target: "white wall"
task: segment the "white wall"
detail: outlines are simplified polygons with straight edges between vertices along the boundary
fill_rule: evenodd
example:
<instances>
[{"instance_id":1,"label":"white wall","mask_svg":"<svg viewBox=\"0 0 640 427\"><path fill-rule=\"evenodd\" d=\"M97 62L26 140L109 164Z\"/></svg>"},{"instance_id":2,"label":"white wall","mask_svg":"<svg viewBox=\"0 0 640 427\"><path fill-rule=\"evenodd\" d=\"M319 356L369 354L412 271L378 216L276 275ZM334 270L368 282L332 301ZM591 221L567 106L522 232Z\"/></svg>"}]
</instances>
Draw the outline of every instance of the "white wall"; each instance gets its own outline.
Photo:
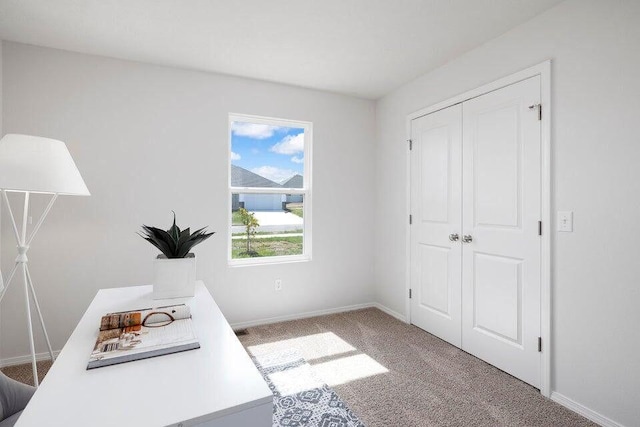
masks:
<instances>
[{"instance_id":1,"label":"white wall","mask_svg":"<svg viewBox=\"0 0 640 427\"><path fill-rule=\"evenodd\" d=\"M637 255L640 179L637 164L640 148L635 125L640 114L640 3L632 0L571 0L395 91L377 102L375 116L371 102L331 94L248 80L89 56L5 42L2 53L3 131L45 135L66 141L93 195L89 198L61 198L31 250L32 271L56 349L62 345L98 288L149 282L153 249L134 234L142 223L164 224L174 208L182 224L207 225L219 233L198 248L200 278L204 279L230 321L237 322L371 301L372 259L375 265L375 296L379 302L400 313L405 313L406 208L405 121L407 114L542 61L552 58L553 210L575 210L575 233L553 234L553 390L626 426L640 425L640 375L638 329L640 322L640 266ZM229 269L226 264L226 171L227 113L231 112L314 121L314 260L309 263ZM27 354L21 295L15 287L3 303L1 358ZM2 232L3 272L12 262L15 247L5 221ZM189 161L189 167L177 174L170 172L178 160ZM284 279L284 290L278 295L273 290L273 278ZM376 128L377 145L375 153L370 149ZM361 213L374 211L375 221Z\"/></svg>"},{"instance_id":2,"label":"white wall","mask_svg":"<svg viewBox=\"0 0 640 427\"><path fill-rule=\"evenodd\" d=\"M2 88L3 86L2 81L3 71L2 62L3 64L2 57L2 47L3 43L1 39L0 40L0 138L4 135L3 130L2 114L3 96L3 92Z\"/></svg>"},{"instance_id":3,"label":"white wall","mask_svg":"<svg viewBox=\"0 0 640 427\"><path fill-rule=\"evenodd\" d=\"M61 197L34 242L30 254L32 273L55 349L60 349L99 288L150 283L155 249L135 234L142 224L170 226L172 208L177 212L179 225L207 226L218 233L195 250L198 256L198 278L204 279L230 323L373 302L373 220L374 190L374 102L361 99L238 78L168 68L4 42L4 131L53 137L66 142L90 190L91 197ZM309 262L233 268L227 267L227 181L228 112L259 115L314 122L313 260ZM21 288L15 287L3 303L2 358L28 354ZM14 243L5 220L2 245L3 271L7 271L15 255ZM274 292L275 278L283 279L283 291ZM34 209L34 217L42 206L42 201ZM37 351L45 351L40 339Z\"/></svg>"},{"instance_id":4,"label":"white wall","mask_svg":"<svg viewBox=\"0 0 640 427\"><path fill-rule=\"evenodd\" d=\"M2 116L3 95L3 56L2 54L3 42L0 38L0 139L4 135L3 128ZM2 253L1 249L2 245L2 235L3 237L2 227L3 221L2 221L4 213L3 210L4 208L2 203L0 203L0 267L2 264ZM0 344L2 341L2 321L1 323L2 315L2 306L0 303Z\"/></svg>"},{"instance_id":5,"label":"white wall","mask_svg":"<svg viewBox=\"0 0 640 427\"><path fill-rule=\"evenodd\" d=\"M626 426L640 426L640 325L640 265L638 258L640 203L640 140L637 129L640 105L640 2L631 0L570 0L519 27L400 88L378 101L376 112L377 129L376 276L376 295L379 302L401 313L405 313L406 209L406 117L410 113L548 59L552 59L552 102L553 210L574 210L574 233L554 233L552 240L552 281L553 390Z\"/></svg>"}]
</instances>

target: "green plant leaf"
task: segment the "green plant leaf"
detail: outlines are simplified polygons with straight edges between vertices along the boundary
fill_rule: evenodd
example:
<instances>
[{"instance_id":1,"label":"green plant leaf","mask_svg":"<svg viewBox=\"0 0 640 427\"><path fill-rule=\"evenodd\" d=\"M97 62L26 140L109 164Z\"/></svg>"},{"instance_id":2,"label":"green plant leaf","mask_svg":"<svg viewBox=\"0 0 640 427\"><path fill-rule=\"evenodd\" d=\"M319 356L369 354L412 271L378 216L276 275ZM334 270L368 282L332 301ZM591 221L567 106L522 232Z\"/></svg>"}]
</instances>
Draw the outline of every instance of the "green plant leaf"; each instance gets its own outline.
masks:
<instances>
[{"instance_id":1,"label":"green plant leaf","mask_svg":"<svg viewBox=\"0 0 640 427\"><path fill-rule=\"evenodd\" d=\"M167 231L154 227L142 225L142 233L138 233L142 238L146 240L161 251L167 258L184 258L190 251L193 247L212 236L215 232L206 232L206 226L191 233L189 227L181 231L176 222L176 216L174 211L174 218L172 226Z\"/></svg>"},{"instance_id":2,"label":"green plant leaf","mask_svg":"<svg viewBox=\"0 0 640 427\"><path fill-rule=\"evenodd\" d=\"M157 240L152 237L146 236L138 233L139 235L158 249L159 249L161 253L165 255L168 258L172 256L171 250L170 249L166 242L160 241L162 240Z\"/></svg>"},{"instance_id":3,"label":"green plant leaf","mask_svg":"<svg viewBox=\"0 0 640 427\"><path fill-rule=\"evenodd\" d=\"M187 228L181 232L179 238L177 245L178 249L179 248L189 239L190 235L190 228Z\"/></svg>"},{"instance_id":4,"label":"green plant leaf","mask_svg":"<svg viewBox=\"0 0 640 427\"><path fill-rule=\"evenodd\" d=\"M202 229L193 233L189 238L178 250L178 257L185 257L190 251L193 247L202 242L210 237L214 234L213 232L209 233L204 233Z\"/></svg>"},{"instance_id":5,"label":"green plant leaf","mask_svg":"<svg viewBox=\"0 0 640 427\"><path fill-rule=\"evenodd\" d=\"M176 243L168 232L161 229L155 227L143 226L143 230L147 231L150 237L159 242L163 242L169 247L168 251L171 256L167 255L167 257L174 257L177 252L177 245Z\"/></svg>"},{"instance_id":6,"label":"green plant leaf","mask_svg":"<svg viewBox=\"0 0 640 427\"><path fill-rule=\"evenodd\" d=\"M197 230L192 233L191 232L191 236L205 232L207 227L203 227L203 228Z\"/></svg>"},{"instance_id":7,"label":"green plant leaf","mask_svg":"<svg viewBox=\"0 0 640 427\"><path fill-rule=\"evenodd\" d=\"M172 211L174 216L173 220L173 224L171 228L167 231L170 235L176 244L177 245L179 241L180 235L181 233L179 228L176 224L176 215L174 211Z\"/></svg>"},{"instance_id":8,"label":"green plant leaf","mask_svg":"<svg viewBox=\"0 0 640 427\"><path fill-rule=\"evenodd\" d=\"M198 236L195 238L188 241L180 248L178 253L178 257L185 257L190 251L193 247L210 237L210 235L205 235L201 236Z\"/></svg>"}]
</instances>

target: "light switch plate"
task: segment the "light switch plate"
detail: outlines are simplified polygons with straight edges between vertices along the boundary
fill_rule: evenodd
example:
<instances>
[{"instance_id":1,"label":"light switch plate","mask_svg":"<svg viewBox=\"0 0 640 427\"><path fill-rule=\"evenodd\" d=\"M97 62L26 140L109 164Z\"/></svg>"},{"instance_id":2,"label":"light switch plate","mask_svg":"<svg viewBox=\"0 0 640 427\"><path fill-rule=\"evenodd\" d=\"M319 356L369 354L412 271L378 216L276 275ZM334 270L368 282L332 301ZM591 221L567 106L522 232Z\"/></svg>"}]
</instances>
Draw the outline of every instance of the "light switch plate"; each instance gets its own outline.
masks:
<instances>
[{"instance_id":1,"label":"light switch plate","mask_svg":"<svg viewBox=\"0 0 640 427\"><path fill-rule=\"evenodd\" d=\"M560 232L573 232L573 211L558 211L557 216L557 230Z\"/></svg>"}]
</instances>

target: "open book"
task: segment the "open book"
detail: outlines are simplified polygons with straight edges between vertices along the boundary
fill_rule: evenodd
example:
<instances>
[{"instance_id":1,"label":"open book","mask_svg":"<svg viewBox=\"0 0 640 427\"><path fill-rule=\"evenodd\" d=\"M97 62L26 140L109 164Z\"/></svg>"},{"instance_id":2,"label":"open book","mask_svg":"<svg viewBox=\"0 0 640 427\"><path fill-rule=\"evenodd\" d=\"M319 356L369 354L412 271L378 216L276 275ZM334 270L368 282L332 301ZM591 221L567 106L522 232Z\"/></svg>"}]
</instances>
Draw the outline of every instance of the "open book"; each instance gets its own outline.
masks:
<instances>
[{"instance_id":1,"label":"open book","mask_svg":"<svg viewBox=\"0 0 640 427\"><path fill-rule=\"evenodd\" d=\"M177 305L108 314L102 317L97 341L90 357L87 369L91 369L184 351L201 348L193 329L190 309L186 304Z\"/></svg>"}]
</instances>

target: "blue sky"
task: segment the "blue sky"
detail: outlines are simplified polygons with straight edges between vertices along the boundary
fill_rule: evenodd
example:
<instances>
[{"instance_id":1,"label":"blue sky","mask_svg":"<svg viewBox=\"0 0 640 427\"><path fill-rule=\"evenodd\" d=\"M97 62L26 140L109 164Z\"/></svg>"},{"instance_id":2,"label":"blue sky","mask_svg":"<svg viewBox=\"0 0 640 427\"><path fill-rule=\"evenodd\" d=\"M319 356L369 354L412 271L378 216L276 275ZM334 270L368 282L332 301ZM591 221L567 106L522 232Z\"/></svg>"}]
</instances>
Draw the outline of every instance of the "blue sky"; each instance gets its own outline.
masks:
<instances>
[{"instance_id":1,"label":"blue sky","mask_svg":"<svg viewBox=\"0 0 640 427\"><path fill-rule=\"evenodd\" d=\"M292 128L242 122L233 122L232 126L231 147L232 164L242 167L276 182L281 183L296 174L303 175L304 161L304 128Z\"/></svg>"}]
</instances>

